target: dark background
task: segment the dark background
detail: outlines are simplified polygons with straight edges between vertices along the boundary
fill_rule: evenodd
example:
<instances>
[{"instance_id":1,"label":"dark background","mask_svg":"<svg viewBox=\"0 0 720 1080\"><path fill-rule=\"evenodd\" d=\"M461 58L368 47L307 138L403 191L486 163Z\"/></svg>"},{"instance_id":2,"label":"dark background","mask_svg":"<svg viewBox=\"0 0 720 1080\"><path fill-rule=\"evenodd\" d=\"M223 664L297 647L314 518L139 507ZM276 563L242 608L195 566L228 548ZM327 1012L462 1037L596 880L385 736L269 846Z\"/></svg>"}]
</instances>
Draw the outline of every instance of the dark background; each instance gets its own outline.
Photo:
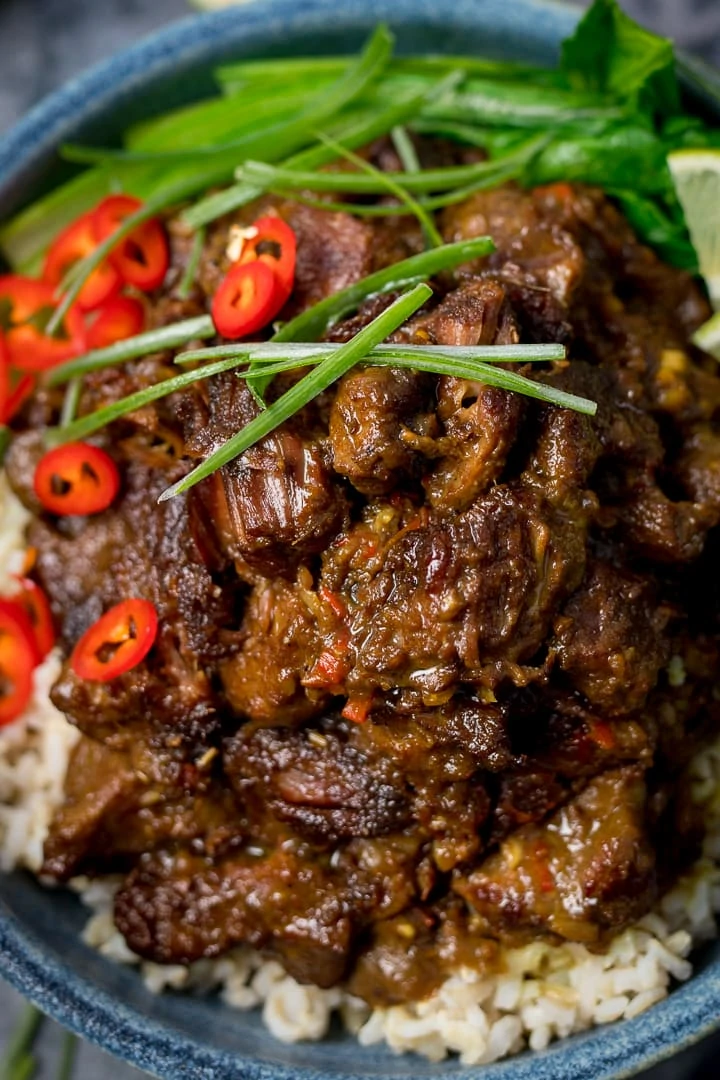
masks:
<instances>
[{"instance_id":1,"label":"dark background","mask_svg":"<svg viewBox=\"0 0 720 1080\"><path fill-rule=\"evenodd\" d=\"M4 132L37 100L86 67L189 12L186 0L0 0L0 132ZM638 19L720 67L720 0L624 0L624 7ZM643 1080L702 1080L720 1077L720 1036L644 1075ZM108 1057L89 1045L80 1047L74 1080L139 1080L141 1073ZM50 1080L56 1076L62 1035L56 1025L46 1024L37 1043L42 1065L35 1080ZM22 1011L22 999L0 981L0 1054Z\"/></svg>"}]
</instances>

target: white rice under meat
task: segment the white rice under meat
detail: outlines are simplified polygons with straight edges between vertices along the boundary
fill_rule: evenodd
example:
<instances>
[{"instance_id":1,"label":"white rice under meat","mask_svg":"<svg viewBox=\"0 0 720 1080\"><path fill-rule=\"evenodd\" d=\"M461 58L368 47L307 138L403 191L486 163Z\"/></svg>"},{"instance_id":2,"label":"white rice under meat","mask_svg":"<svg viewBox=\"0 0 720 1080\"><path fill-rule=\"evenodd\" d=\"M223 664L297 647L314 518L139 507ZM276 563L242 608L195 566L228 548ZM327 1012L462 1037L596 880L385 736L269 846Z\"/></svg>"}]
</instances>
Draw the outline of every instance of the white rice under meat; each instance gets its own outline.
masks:
<instances>
[{"instance_id":1,"label":"white rice under meat","mask_svg":"<svg viewBox=\"0 0 720 1080\"><path fill-rule=\"evenodd\" d=\"M689 979L693 969L688 957L694 946L716 935L716 914L720 913L720 741L696 757L693 766L695 799L705 807L707 830L702 857L648 915L613 939L604 952L594 954L581 944L552 945L542 942L503 951L503 972L487 977L465 969L458 971L424 1002L373 1010L344 992L299 985L279 965L241 947L219 959L200 961L189 966L162 966L142 961L130 951L112 921L112 898L119 882L111 878L98 880L78 879L71 883L92 913L84 932L85 940L113 961L138 965L148 988L158 993L167 988L198 993L218 992L227 1004L240 1010L261 1007L264 1022L275 1037L286 1042L322 1039L336 1010L363 1046L384 1042L396 1052L414 1051L436 1062L454 1052L466 1066L490 1062L527 1048L542 1049L553 1040L595 1025L635 1016L665 997L674 982ZM24 867L37 872L42 862L42 846L52 814L61 800L64 775L77 732L52 705L47 694L57 673L58 659L53 655L37 670L33 701L22 720L0 731L0 869ZM6 591L21 559L26 515L0 475L0 595Z\"/></svg>"}]
</instances>

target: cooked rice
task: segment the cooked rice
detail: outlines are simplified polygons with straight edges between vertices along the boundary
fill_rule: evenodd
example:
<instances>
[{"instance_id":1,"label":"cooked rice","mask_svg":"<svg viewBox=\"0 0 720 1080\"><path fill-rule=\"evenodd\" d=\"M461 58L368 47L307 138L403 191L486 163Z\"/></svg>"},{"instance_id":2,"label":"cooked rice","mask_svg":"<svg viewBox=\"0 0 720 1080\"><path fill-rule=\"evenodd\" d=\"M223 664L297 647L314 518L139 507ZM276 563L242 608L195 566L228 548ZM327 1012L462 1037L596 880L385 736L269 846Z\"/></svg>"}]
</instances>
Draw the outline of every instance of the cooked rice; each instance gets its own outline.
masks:
<instances>
[{"instance_id":1,"label":"cooked rice","mask_svg":"<svg viewBox=\"0 0 720 1080\"><path fill-rule=\"evenodd\" d=\"M716 914L720 913L720 740L697 756L692 766L693 793L706 812L707 833L701 858L647 916L614 938L603 953L593 953L580 944L553 945L543 942L503 951L503 972L487 977L462 968L424 1002L373 1010L344 992L300 985L276 963L242 947L217 960L203 960L188 966L162 966L142 961L130 951L112 921L112 901L119 880L77 878L71 883L92 913L84 932L84 939L109 959L138 966L149 989L158 993L167 988L203 993L218 992L228 1005L244 1010L262 1006L263 1020L274 1036L286 1042L322 1039L336 1010L363 1046L384 1042L395 1052L414 1051L436 1062L455 1052L466 1066L490 1062L525 1048L542 1049L554 1039L597 1025L635 1016L665 997L674 981L685 981L693 972L688 956L693 946L716 935ZM37 872L41 864L43 841L54 810L61 800L64 775L77 732L52 705L47 693L57 673L58 659L53 655L37 670L34 699L21 721L0 731L0 869L22 866ZM0 475L0 592L5 590L21 559L26 515ZM677 681L682 675L675 664L671 677Z\"/></svg>"}]
</instances>

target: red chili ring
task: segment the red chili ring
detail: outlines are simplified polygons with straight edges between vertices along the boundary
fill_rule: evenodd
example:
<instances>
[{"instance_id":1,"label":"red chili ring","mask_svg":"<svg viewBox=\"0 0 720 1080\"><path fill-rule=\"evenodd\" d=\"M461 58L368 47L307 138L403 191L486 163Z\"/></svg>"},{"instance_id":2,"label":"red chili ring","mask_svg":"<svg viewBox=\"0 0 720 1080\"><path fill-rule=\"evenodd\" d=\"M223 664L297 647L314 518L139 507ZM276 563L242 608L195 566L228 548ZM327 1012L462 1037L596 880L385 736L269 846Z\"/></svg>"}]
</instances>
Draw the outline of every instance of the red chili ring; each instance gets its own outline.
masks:
<instances>
[{"instance_id":1,"label":"red chili ring","mask_svg":"<svg viewBox=\"0 0 720 1080\"><path fill-rule=\"evenodd\" d=\"M98 245L94 232L92 214L84 214L59 234L50 247L46 257L42 277L44 281L55 288L60 284L66 273L75 263L93 252ZM93 310L107 301L121 287L121 279L117 270L108 262L104 260L92 273L84 284L76 301L81 310L86 311Z\"/></svg>"},{"instance_id":2,"label":"red chili ring","mask_svg":"<svg viewBox=\"0 0 720 1080\"><path fill-rule=\"evenodd\" d=\"M23 372L36 372L45 370L83 351L85 330L82 314L76 306L71 307L64 320L60 335L52 338L42 330L57 306L53 287L45 282L13 274L0 276L0 309L6 321L5 341L12 366Z\"/></svg>"},{"instance_id":3,"label":"red chili ring","mask_svg":"<svg viewBox=\"0 0 720 1080\"><path fill-rule=\"evenodd\" d=\"M99 620L88 629L75 646L70 661L71 668L78 677L89 681L106 682L123 674L136 666L147 656L155 641L158 629L158 616L153 603L143 599L134 598L122 602L108 610Z\"/></svg>"},{"instance_id":4,"label":"red chili ring","mask_svg":"<svg viewBox=\"0 0 720 1080\"><path fill-rule=\"evenodd\" d=\"M0 726L4 726L21 717L31 698L33 689L33 672L40 658L27 614L19 604L13 601L0 599Z\"/></svg>"},{"instance_id":5,"label":"red chili ring","mask_svg":"<svg viewBox=\"0 0 720 1080\"><path fill-rule=\"evenodd\" d=\"M267 215L254 222L253 228L257 230L257 235L247 240L243 247L238 265L244 265L257 260L264 262L272 269L283 286L286 301L293 289L296 263L296 237L292 228L280 217Z\"/></svg>"},{"instance_id":6,"label":"red chili ring","mask_svg":"<svg viewBox=\"0 0 720 1080\"><path fill-rule=\"evenodd\" d=\"M150 219L139 226L110 252L109 259L125 282L143 291L150 291L160 286L164 280L170 261L169 249L166 234L161 222L156 219ZM93 229L97 241L102 242L114 233L125 219L142 207L143 203L134 197L126 195L116 195L105 198L93 212Z\"/></svg>"},{"instance_id":7,"label":"red chili ring","mask_svg":"<svg viewBox=\"0 0 720 1080\"><path fill-rule=\"evenodd\" d=\"M45 454L37 466L34 478L34 491L42 506L51 513L58 515L84 516L101 512L109 507L117 496L120 486L120 475L115 462L105 451L84 442L75 442L58 447Z\"/></svg>"},{"instance_id":8,"label":"red chili ring","mask_svg":"<svg viewBox=\"0 0 720 1080\"><path fill-rule=\"evenodd\" d=\"M235 265L222 281L213 299L212 306L212 318L219 334L228 339L242 338L263 329L281 309L285 301L283 288L275 274L265 262L256 260L243 265Z\"/></svg>"},{"instance_id":9,"label":"red chili ring","mask_svg":"<svg viewBox=\"0 0 720 1080\"><path fill-rule=\"evenodd\" d=\"M86 346L88 350L105 348L117 342L134 336L142 332L145 321L145 310L141 301L134 297L120 295L112 298L97 310L95 319L88 328L86 334Z\"/></svg>"}]
</instances>

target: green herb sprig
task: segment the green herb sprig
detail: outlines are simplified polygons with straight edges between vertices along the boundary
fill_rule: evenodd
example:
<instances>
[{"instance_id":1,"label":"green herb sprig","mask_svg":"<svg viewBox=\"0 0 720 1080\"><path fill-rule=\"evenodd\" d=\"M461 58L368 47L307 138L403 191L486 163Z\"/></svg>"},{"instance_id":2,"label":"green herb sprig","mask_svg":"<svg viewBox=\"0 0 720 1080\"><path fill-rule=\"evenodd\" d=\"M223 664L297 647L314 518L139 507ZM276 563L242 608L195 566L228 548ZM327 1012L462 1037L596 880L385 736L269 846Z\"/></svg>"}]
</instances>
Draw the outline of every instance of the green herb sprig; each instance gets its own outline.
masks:
<instances>
[{"instance_id":1,"label":"green herb sprig","mask_svg":"<svg viewBox=\"0 0 720 1080\"><path fill-rule=\"evenodd\" d=\"M354 366L371 350L399 327L430 298L433 290L426 284L418 284L409 292L399 298L336 352L319 363L315 369L303 378L234 436L216 450L201 464L180 481L161 494L160 501L165 501L189 489L221 467L236 458L252 445L272 432L287 419L335 382Z\"/></svg>"},{"instance_id":2,"label":"green herb sprig","mask_svg":"<svg viewBox=\"0 0 720 1080\"><path fill-rule=\"evenodd\" d=\"M199 316L194 318L147 331L104 348L90 351L56 366L47 373L46 380L48 386L62 385L77 377L121 363L155 353L178 348L196 339L205 339L216 335L216 330L210 316Z\"/></svg>"}]
</instances>

